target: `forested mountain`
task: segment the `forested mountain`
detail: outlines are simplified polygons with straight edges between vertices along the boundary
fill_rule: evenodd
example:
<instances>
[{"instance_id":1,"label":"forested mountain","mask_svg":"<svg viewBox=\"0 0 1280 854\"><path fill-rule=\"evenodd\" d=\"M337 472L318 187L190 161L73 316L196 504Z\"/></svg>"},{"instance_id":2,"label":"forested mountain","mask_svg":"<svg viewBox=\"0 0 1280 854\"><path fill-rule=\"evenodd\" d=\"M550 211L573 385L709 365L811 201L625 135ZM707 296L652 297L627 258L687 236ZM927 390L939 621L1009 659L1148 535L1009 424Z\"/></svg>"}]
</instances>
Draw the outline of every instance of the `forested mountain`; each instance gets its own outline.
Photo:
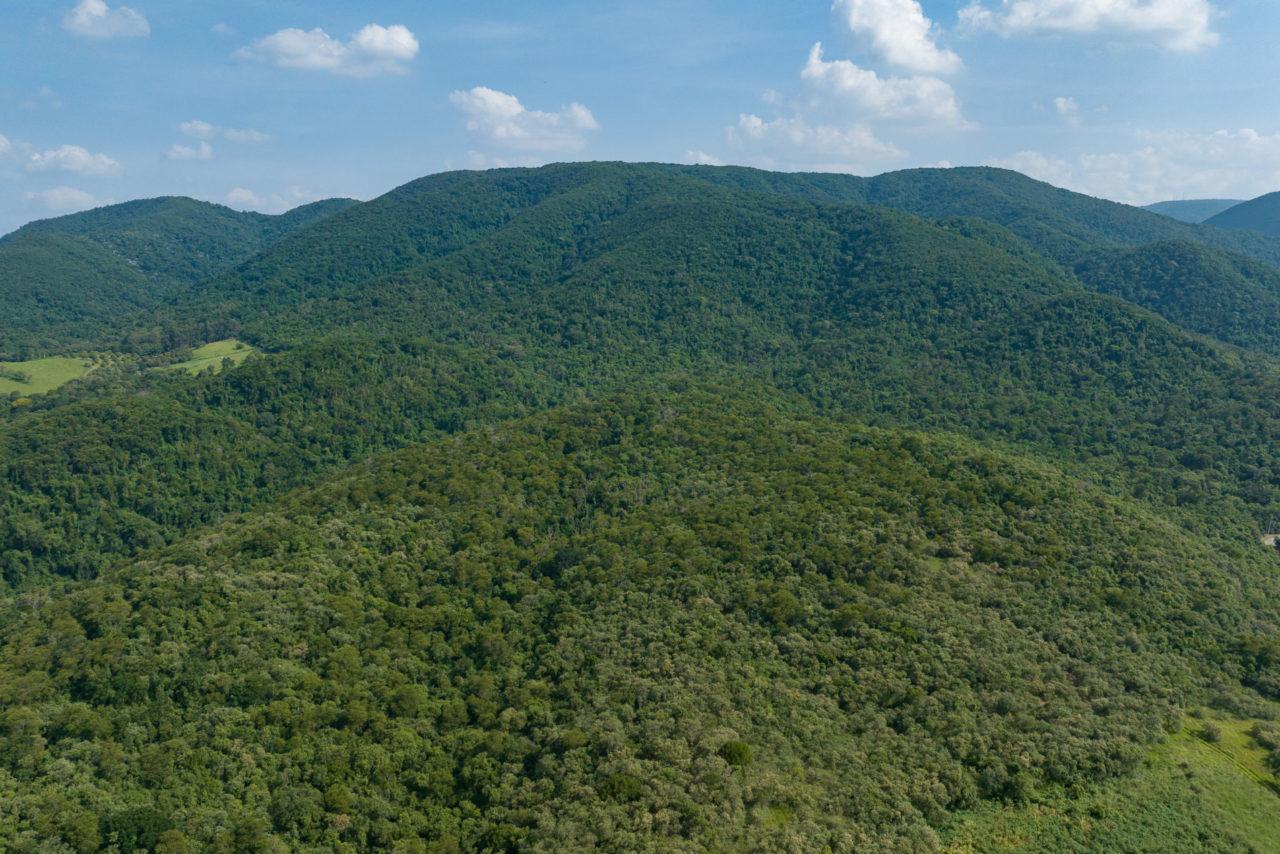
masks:
<instances>
[{"instance_id":1,"label":"forested mountain","mask_svg":"<svg viewBox=\"0 0 1280 854\"><path fill-rule=\"evenodd\" d=\"M305 227L355 204L352 200L333 199L304 206L279 216L236 211L219 205L178 197L136 201L32 223L0 239L0 297L6 305L6 322L0 326L0 358L20 358L63 350L114 345L124 332L202 278L244 260L290 232Z\"/></svg>"},{"instance_id":2,"label":"forested mountain","mask_svg":"<svg viewBox=\"0 0 1280 854\"><path fill-rule=\"evenodd\" d=\"M736 850L933 851L946 845L953 820L989 804L1062 804L1138 767L1185 713L1204 705L1265 718L1280 698L1280 555L1258 542L1280 517L1280 269L1280 240L1201 227L1062 191L1001 170L920 170L872 178L612 163L432 175L363 204L327 203L282 223L160 200L27 228L0 244L46 293L72 278L58 264L110 273L93 305L1 324L49 347L115 342L116 360L47 396L0 398L0 844L16 850ZM1254 838L1194 809L1186 827L1131 844L1135 851L1244 851ZM235 335L263 351L217 373L157 372L164 349ZM204 266L157 304L133 297L140 283ZM1072 845L1091 850L1094 823L1071 820Z\"/></svg>"},{"instance_id":3,"label":"forested mountain","mask_svg":"<svg viewBox=\"0 0 1280 854\"><path fill-rule=\"evenodd\" d=\"M1209 220L1209 224L1224 229L1253 231L1271 236L1280 236L1280 191L1244 202L1216 215Z\"/></svg>"},{"instance_id":4,"label":"forested mountain","mask_svg":"<svg viewBox=\"0 0 1280 854\"><path fill-rule=\"evenodd\" d=\"M1160 202L1145 206L1145 209L1180 221L1195 224L1202 223L1236 205L1241 204L1243 200L1233 199L1199 199L1195 200L1179 200Z\"/></svg>"},{"instance_id":5,"label":"forested mountain","mask_svg":"<svg viewBox=\"0 0 1280 854\"><path fill-rule=\"evenodd\" d=\"M1114 294L1156 312L1187 329L1238 345L1280 355L1280 270L1265 263L1220 252L1187 241L1162 241L1137 248L1100 252L1078 265L1075 272L1084 285L1101 292Z\"/></svg>"}]
</instances>

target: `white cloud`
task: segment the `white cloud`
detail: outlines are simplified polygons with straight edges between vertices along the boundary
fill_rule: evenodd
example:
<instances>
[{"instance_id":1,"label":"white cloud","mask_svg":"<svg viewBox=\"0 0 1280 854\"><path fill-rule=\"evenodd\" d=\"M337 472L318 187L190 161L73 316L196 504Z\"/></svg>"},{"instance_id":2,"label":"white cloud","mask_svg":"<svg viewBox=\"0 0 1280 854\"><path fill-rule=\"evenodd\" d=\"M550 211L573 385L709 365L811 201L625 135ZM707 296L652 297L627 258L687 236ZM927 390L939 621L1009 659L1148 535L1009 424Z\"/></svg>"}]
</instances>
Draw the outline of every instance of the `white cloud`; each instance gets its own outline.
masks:
<instances>
[{"instance_id":1,"label":"white cloud","mask_svg":"<svg viewBox=\"0 0 1280 854\"><path fill-rule=\"evenodd\" d=\"M207 161L213 158L213 147L206 141L201 141L194 147L178 144L173 145L166 154L167 159L174 161Z\"/></svg>"},{"instance_id":2,"label":"white cloud","mask_svg":"<svg viewBox=\"0 0 1280 854\"><path fill-rule=\"evenodd\" d=\"M1234 131L1222 130L1206 134L1179 132L1143 132L1136 135L1136 147L1131 150L1084 154L1068 159L1027 151L989 161L989 165L1011 168L1038 179L1084 193L1134 204L1144 204L1167 199L1194 198L1251 198L1280 188L1280 133L1267 135L1248 128Z\"/></svg>"},{"instance_id":3,"label":"white cloud","mask_svg":"<svg viewBox=\"0 0 1280 854\"><path fill-rule=\"evenodd\" d=\"M861 68L849 60L824 61L822 43L813 46L801 77L829 94L836 96L860 110L881 118L905 119L957 126L965 125L954 90L947 82L937 78L921 76L880 78L874 71Z\"/></svg>"},{"instance_id":4,"label":"white cloud","mask_svg":"<svg viewBox=\"0 0 1280 854\"><path fill-rule=\"evenodd\" d=\"M213 25L211 29L215 34L224 35L231 35L237 32L235 28L223 22L220 22Z\"/></svg>"},{"instance_id":5,"label":"white cloud","mask_svg":"<svg viewBox=\"0 0 1280 854\"><path fill-rule=\"evenodd\" d=\"M980 0L976 0L960 12L960 21L973 28L990 29L1005 35L1032 33L1104 34L1153 40L1170 50L1192 52L1216 45L1220 37L1212 30L1212 19L1216 11L1208 0L1002 0L1000 8L990 9Z\"/></svg>"},{"instance_id":6,"label":"white cloud","mask_svg":"<svg viewBox=\"0 0 1280 854\"><path fill-rule=\"evenodd\" d=\"M27 169L34 172L58 170L89 175L98 175L111 174L119 171L120 167L117 162L104 154L92 154L83 147L71 145L64 145L59 148L42 152L32 153L27 163Z\"/></svg>"},{"instance_id":7,"label":"white cloud","mask_svg":"<svg viewBox=\"0 0 1280 854\"><path fill-rule=\"evenodd\" d=\"M902 159L907 154L891 144L879 140L869 128L859 125L844 127L810 124L800 117L782 118L767 121L753 114L742 114L737 125L727 129L728 140L733 147L746 155L749 162L762 168L838 172L864 172L878 169L889 163Z\"/></svg>"},{"instance_id":8,"label":"white cloud","mask_svg":"<svg viewBox=\"0 0 1280 854\"><path fill-rule=\"evenodd\" d=\"M577 151L585 145L588 132L599 130L599 125L588 107L575 102L554 113L526 109L515 96L483 86L478 86L469 90L452 92L450 101L466 114L468 131L502 147L518 151L541 153Z\"/></svg>"},{"instance_id":9,"label":"white cloud","mask_svg":"<svg viewBox=\"0 0 1280 854\"><path fill-rule=\"evenodd\" d=\"M199 120L193 120L182 123L179 128L183 134L199 139L207 139L211 137L216 130L215 126L207 122Z\"/></svg>"},{"instance_id":10,"label":"white cloud","mask_svg":"<svg viewBox=\"0 0 1280 854\"><path fill-rule=\"evenodd\" d=\"M226 194L225 201L228 206L243 210L251 210L271 214L280 214L304 204L319 200L320 196L298 187L291 187L283 193L275 193L261 194L250 189L242 187L236 187Z\"/></svg>"},{"instance_id":11,"label":"white cloud","mask_svg":"<svg viewBox=\"0 0 1280 854\"><path fill-rule=\"evenodd\" d=\"M367 77L383 74L401 74L407 71L406 65L418 55L420 45L413 33L402 24L385 27L370 23L361 29L346 43L335 39L319 28L308 31L294 28L283 29L236 51L237 58L270 62L282 68L326 71L358 77Z\"/></svg>"},{"instance_id":12,"label":"white cloud","mask_svg":"<svg viewBox=\"0 0 1280 854\"><path fill-rule=\"evenodd\" d=\"M263 143L273 139L270 135L252 128L223 128L201 120L190 120L179 125L179 130L185 135L202 140L208 140L220 136L229 141L239 143Z\"/></svg>"},{"instance_id":13,"label":"white cloud","mask_svg":"<svg viewBox=\"0 0 1280 854\"><path fill-rule=\"evenodd\" d=\"M8 139L2 134L0 134L0 155L5 155L12 149L12 145Z\"/></svg>"},{"instance_id":14,"label":"white cloud","mask_svg":"<svg viewBox=\"0 0 1280 854\"><path fill-rule=\"evenodd\" d=\"M150 27L145 17L131 7L121 6L113 9L103 0L82 0L65 15L63 20L64 28L76 35L91 38L146 37L150 35Z\"/></svg>"},{"instance_id":15,"label":"white cloud","mask_svg":"<svg viewBox=\"0 0 1280 854\"><path fill-rule=\"evenodd\" d=\"M835 6L853 32L868 37L875 50L890 63L914 72L945 74L957 72L963 64L959 56L952 52L938 47L935 40L936 31L933 23L925 14L918 0L836 0Z\"/></svg>"},{"instance_id":16,"label":"white cloud","mask_svg":"<svg viewBox=\"0 0 1280 854\"><path fill-rule=\"evenodd\" d=\"M1061 96L1054 99L1054 107L1059 116L1063 118L1067 123L1077 127L1081 122L1081 118L1079 114L1079 105L1075 98L1067 96Z\"/></svg>"},{"instance_id":17,"label":"white cloud","mask_svg":"<svg viewBox=\"0 0 1280 854\"><path fill-rule=\"evenodd\" d=\"M221 130L224 138L232 142L243 143L262 143L270 141L272 136L252 128L226 128Z\"/></svg>"},{"instance_id":18,"label":"white cloud","mask_svg":"<svg viewBox=\"0 0 1280 854\"><path fill-rule=\"evenodd\" d=\"M89 193L72 187L62 186L42 191L25 193L25 199L29 202L35 202L49 212L58 213L73 213L109 203L97 199Z\"/></svg>"},{"instance_id":19,"label":"white cloud","mask_svg":"<svg viewBox=\"0 0 1280 854\"><path fill-rule=\"evenodd\" d=\"M690 150L685 153L684 162L694 165L721 166L725 164L722 160L704 151L698 150Z\"/></svg>"}]
</instances>

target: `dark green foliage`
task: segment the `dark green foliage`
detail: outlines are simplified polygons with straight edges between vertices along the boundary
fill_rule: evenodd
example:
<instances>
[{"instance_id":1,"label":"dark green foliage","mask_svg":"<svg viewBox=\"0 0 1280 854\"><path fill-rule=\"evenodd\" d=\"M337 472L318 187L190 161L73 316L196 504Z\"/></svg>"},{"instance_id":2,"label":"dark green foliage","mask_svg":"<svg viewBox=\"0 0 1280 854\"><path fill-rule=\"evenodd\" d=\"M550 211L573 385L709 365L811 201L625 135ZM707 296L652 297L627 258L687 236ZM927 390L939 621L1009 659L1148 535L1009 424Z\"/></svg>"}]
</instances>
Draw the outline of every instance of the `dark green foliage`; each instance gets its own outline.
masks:
<instances>
[{"instance_id":1,"label":"dark green foliage","mask_svg":"<svg viewBox=\"0 0 1280 854\"><path fill-rule=\"evenodd\" d=\"M0 298L5 308L5 321L0 327L0 358L17 360L69 350L112 347L129 340L126 332L147 326L154 312L202 278L245 259L285 235L341 211L355 202L335 199L304 206L281 216L237 212L228 208L184 198L163 198L126 203L30 224L0 239Z\"/></svg>"},{"instance_id":2,"label":"dark green foliage","mask_svg":"<svg viewBox=\"0 0 1280 854\"><path fill-rule=\"evenodd\" d=\"M1097 254L1075 267L1078 278L1093 290L1113 294L1156 312L1182 327L1239 346L1259 349L1280 356L1280 271L1267 264L1218 252L1190 242L1161 242L1134 249L1118 250Z\"/></svg>"},{"instance_id":3,"label":"dark green foliage","mask_svg":"<svg viewBox=\"0 0 1280 854\"><path fill-rule=\"evenodd\" d=\"M1224 229L1253 231L1271 236L1280 236L1280 193L1270 193L1261 197L1235 205L1213 216L1208 220L1208 224Z\"/></svg>"}]
</instances>

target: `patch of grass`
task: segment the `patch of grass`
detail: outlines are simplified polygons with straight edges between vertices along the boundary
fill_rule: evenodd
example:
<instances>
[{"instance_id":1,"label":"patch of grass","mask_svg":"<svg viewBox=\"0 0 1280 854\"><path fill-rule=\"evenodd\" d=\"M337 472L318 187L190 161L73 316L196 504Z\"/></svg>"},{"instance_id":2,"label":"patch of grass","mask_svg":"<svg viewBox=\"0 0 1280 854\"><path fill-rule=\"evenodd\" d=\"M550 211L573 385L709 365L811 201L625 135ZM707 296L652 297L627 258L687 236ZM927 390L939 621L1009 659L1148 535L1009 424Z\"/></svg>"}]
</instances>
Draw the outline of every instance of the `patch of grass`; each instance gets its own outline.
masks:
<instances>
[{"instance_id":1,"label":"patch of grass","mask_svg":"<svg viewBox=\"0 0 1280 854\"><path fill-rule=\"evenodd\" d=\"M1273 788L1277 781L1264 762L1266 754L1248 735L1252 722L1213 715L1208 719L1220 729L1221 739L1213 744L1201 737L1202 721L1188 721L1183 730L1155 749L1134 775L1104 784L1075 797L1044 798L1026 806L985 808L962 816L944 832L944 850L950 854L994 854L998 852L1160 852L1164 853L1280 851L1280 799Z\"/></svg>"},{"instance_id":2,"label":"patch of grass","mask_svg":"<svg viewBox=\"0 0 1280 854\"><path fill-rule=\"evenodd\" d=\"M0 395L15 392L23 394L41 394L55 389L73 380L83 377L102 363L102 358L95 356L54 357L18 362L0 362Z\"/></svg>"},{"instance_id":3,"label":"patch of grass","mask_svg":"<svg viewBox=\"0 0 1280 854\"><path fill-rule=\"evenodd\" d=\"M223 359L230 358L236 366L257 350L251 346L234 339L225 339L204 345L193 350L191 359L165 366L163 370L183 370L194 375L212 367L216 373L221 370Z\"/></svg>"}]
</instances>

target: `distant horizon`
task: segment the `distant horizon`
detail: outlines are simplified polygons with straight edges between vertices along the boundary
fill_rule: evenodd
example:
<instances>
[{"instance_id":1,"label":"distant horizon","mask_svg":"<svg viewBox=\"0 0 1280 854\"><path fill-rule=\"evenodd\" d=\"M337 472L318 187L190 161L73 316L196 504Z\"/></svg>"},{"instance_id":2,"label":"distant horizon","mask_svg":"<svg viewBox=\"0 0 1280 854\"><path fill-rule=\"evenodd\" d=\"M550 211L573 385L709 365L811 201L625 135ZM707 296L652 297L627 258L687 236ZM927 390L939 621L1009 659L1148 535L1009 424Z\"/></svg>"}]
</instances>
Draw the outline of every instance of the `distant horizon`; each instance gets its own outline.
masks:
<instances>
[{"instance_id":1,"label":"distant horizon","mask_svg":"<svg viewBox=\"0 0 1280 854\"><path fill-rule=\"evenodd\" d=\"M1028 179L1074 193L1079 192L1007 167L983 165L972 166L960 165L907 167L863 175L849 173L806 170L765 169L754 166L735 164L709 165L647 160L565 160L530 166L495 166L476 168L447 169L416 176L366 198L339 195L305 201L280 211L249 211L229 205L225 201L175 193L164 193L112 201L81 210L54 214L33 219L0 234L0 239L7 237L34 223L140 202L168 199L182 199L267 216L283 216L294 211L327 201L348 200L363 204L377 199L413 182L451 173L484 172L518 169L534 170L559 165L588 164L606 164L647 165L717 169L722 168L738 168L783 174L800 174L833 175L865 180L896 173L929 170L947 171L969 169L990 169L1014 173ZM1161 199L1147 204L1131 204L1093 195L1103 201L1144 209L1165 203L1224 201L1240 204L1254 199L1212 198Z\"/></svg>"},{"instance_id":2,"label":"distant horizon","mask_svg":"<svg viewBox=\"0 0 1280 854\"><path fill-rule=\"evenodd\" d=\"M539 165L568 159L672 162L873 175L910 167L1003 166L1066 189L1137 206L1169 200L1251 199L1280 187L1280 59L1269 42L1280 27L1280 7L1232 0L813 0L801 3L657 0L641 7L611 0L424 6L411 0L261 4L244 0L50 0L7 8L0 49L9 60L0 98L0 234L31 221L127 200L176 193L245 210L278 213L323 197L369 198L415 177L466 168Z\"/></svg>"}]
</instances>

